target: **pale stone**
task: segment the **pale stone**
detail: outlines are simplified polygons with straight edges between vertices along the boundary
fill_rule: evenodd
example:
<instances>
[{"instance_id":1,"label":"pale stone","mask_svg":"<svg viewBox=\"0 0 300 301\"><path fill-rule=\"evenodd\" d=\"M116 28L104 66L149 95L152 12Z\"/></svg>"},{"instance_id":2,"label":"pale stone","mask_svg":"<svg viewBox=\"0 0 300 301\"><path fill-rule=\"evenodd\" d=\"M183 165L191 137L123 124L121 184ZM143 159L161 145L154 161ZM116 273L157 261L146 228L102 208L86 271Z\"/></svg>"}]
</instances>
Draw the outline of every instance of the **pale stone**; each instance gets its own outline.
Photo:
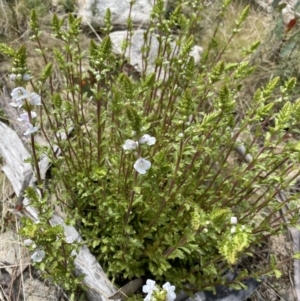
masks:
<instances>
[{"instance_id":1,"label":"pale stone","mask_svg":"<svg viewBox=\"0 0 300 301\"><path fill-rule=\"evenodd\" d=\"M82 25L88 25L93 24L94 29L95 28L104 26L104 19L107 9L109 8L111 12L111 22L114 28L127 28L127 21L130 11L130 1L128 0L77 0L78 9L78 13L82 20ZM155 1L153 0L136 0L132 7L131 16L132 22L134 26L141 26L145 27L149 24L150 20L151 11Z\"/></svg>"},{"instance_id":2,"label":"pale stone","mask_svg":"<svg viewBox=\"0 0 300 301\"><path fill-rule=\"evenodd\" d=\"M131 39L131 46L127 48L125 55L129 62L138 72L142 72L143 66L143 58L142 49L144 45L144 36L145 30L140 29L135 31ZM146 73L148 74L155 71L155 61L157 57L159 47L159 43L153 34L151 38L151 44L149 52L147 56L147 68ZM122 48L123 41L128 37L127 31L116 31L109 34L113 45L113 49L115 53L122 53ZM194 57L196 64L199 64L201 58L201 54L203 50L201 46L194 46L191 51L190 55ZM160 78L163 78L165 72L161 72ZM175 43L171 42L172 49L175 47Z\"/></svg>"}]
</instances>

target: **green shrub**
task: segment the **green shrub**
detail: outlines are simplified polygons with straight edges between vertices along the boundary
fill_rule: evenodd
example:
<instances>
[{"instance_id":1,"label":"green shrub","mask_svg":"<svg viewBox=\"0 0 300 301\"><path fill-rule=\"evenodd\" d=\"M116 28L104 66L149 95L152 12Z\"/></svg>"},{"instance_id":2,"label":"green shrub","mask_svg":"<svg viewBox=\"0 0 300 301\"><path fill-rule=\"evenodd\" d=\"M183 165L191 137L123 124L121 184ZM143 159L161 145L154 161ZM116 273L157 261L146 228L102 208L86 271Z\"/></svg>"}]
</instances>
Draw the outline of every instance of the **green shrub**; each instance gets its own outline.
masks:
<instances>
[{"instance_id":1,"label":"green shrub","mask_svg":"<svg viewBox=\"0 0 300 301\"><path fill-rule=\"evenodd\" d=\"M47 139L51 147L47 149L39 147L34 140L34 134L30 134L33 152L32 164L35 168L42 197L37 197L30 188L27 192L33 205L40 210L40 225L27 221L22 230L23 235L30 238L46 252L45 260L39 263L57 282L62 279L59 273L71 273L72 269L67 260L73 249L65 246L62 229L50 229L49 222L53 209L49 202L49 194L55 194L59 206L63 207L69 223L74 224L109 276L120 284L136 277L151 278L161 283L168 281L180 289L188 282L198 289L214 289L214 285L224 283L222 275L236 264L267 236L274 235L283 229L284 222L278 219L279 210L288 203L290 207L287 217L294 213L293 224L298 220L296 196L291 196L279 204L277 197L280 192L294 185L298 173L288 176L298 169L299 157L299 144L291 139L286 141L286 127L292 133L297 133L296 125L300 117L300 100L291 102L288 97L296 82L293 77L280 86L278 76L256 92L242 120L237 123L235 119L236 101L244 80L252 74L255 68L249 64L249 57L260 44L256 42L244 52L243 60L227 63L221 60L227 46L218 51L218 55L211 59L211 50L217 49L213 39L198 65L190 54L194 44L193 36L195 25L199 22L201 6L197 1L189 1L190 6L199 9L185 17L180 3L165 19L163 1L158 0L153 9L149 29L145 31L145 40L143 48L143 69L138 80L134 80L123 68L127 61L126 50L131 47L132 32L128 21L129 33L120 56L113 52L109 31L111 27L108 11L104 39L98 43L92 40L88 52L82 49L79 40L81 20L69 15L67 24L53 16L53 34L63 43L63 47L53 49L53 60L49 59L48 51L40 43L41 34L35 12L31 16L32 39L37 42L38 54L44 59L45 67L40 76L29 81L34 91L41 96L42 112L37 120L30 116L30 121ZM31 73L26 63L26 51L23 46L18 51L1 44L1 51L13 58L12 73L16 74L16 86L25 86L24 74ZM45 153L52 161L52 178L48 190L44 186L38 172L38 157ZM147 60L152 39L157 39L159 46L155 61L154 72L150 72ZM247 6L238 19L227 44L240 32L249 9ZM237 287L239 281L249 274L245 269L231 286ZM60 248L66 249L66 258L56 257ZM33 107L28 100L22 107L30 113ZM220 13L221 18L230 2L225 0ZM62 153L58 158L54 152L54 145L58 145ZM56 69L63 79L55 86ZM271 97L279 88L280 98ZM274 122L266 129L265 125L270 120ZM271 270L276 271L276 264L272 263ZM274 109L275 104L280 105L280 111ZM179 28L178 35L170 35Z\"/></svg>"}]
</instances>

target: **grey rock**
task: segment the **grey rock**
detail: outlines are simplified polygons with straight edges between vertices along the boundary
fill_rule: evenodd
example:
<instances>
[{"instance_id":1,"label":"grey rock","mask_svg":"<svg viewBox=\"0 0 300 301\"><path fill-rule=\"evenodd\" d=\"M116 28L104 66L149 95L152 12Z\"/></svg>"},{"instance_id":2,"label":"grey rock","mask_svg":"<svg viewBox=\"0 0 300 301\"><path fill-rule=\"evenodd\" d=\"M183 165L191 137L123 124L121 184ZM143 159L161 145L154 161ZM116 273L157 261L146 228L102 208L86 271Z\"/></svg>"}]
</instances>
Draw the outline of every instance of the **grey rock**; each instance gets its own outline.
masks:
<instances>
[{"instance_id":1,"label":"grey rock","mask_svg":"<svg viewBox=\"0 0 300 301\"><path fill-rule=\"evenodd\" d=\"M262 282L257 281L252 278L242 281L247 287L247 289L236 290L225 286L216 286L216 295L212 292L208 291L201 291L196 293L192 298L183 292L180 292L175 300L176 301L243 301L250 297Z\"/></svg>"},{"instance_id":2,"label":"grey rock","mask_svg":"<svg viewBox=\"0 0 300 301\"><path fill-rule=\"evenodd\" d=\"M82 24L85 25L93 24L95 28L104 26L104 19L107 9L109 8L111 12L111 17L112 25L116 28L127 28L127 19L129 15L130 9L130 0L78 0L77 2L79 15L82 19ZM153 0L136 0L133 6L131 14L132 22L134 26L147 26L150 21L150 14L152 10L153 5L155 1Z\"/></svg>"},{"instance_id":3,"label":"grey rock","mask_svg":"<svg viewBox=\"0 0 300 301\"><path fill-rule=\"evenodd\" d=\"M144 36L145 30L140 29L135 31L131 39L131 46L127 48L125 55L129 62L138 72L142 72L142 65L143 67L142 58L142 49L144 45ZM151 37L151 44L148 56L147 57L147 74L154 72L155 68L155 60L157 57L159 46L159 42L153 34ZM115 53L122 53L121 47L123 42L127 37L127 31L116 31L109 34L113 45L113 49ZM191 51L190 55L194 57L196 64L199 64L203 50L201 46L194 46ZM163 71L160 75L160 79L164 77ZM175 43L170 44L174 49Z\"/></svg>"}]
</instances>

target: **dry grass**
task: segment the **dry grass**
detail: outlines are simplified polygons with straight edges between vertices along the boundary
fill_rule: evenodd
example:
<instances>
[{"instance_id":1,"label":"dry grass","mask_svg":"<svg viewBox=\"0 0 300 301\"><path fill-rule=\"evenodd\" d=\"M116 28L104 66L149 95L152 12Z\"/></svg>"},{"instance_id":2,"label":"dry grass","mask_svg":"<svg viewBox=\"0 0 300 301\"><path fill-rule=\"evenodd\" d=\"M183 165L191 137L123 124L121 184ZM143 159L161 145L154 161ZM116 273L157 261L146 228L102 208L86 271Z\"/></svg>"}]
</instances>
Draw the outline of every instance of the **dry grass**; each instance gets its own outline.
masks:
<instances>
[{"instance_id":1,"label":"dry grass","mask_svg":"<svg viewBox=\"0 0 300 301\"><path fill-rule=\"evenodd\" d=\"M271 17L253 7L250 7L250 12L248 17L245 21L242 30L232 38L222 57L225 62L236 62L242 59L242 50L248 48L254 41L264 41L266 37L270 32L270 25ZM238 20L240 15L245 7L244 1L236 1L231 3L221 22L215 37L216 42L218 43L217 50L220 51L226 46L232 34L232 32L235 27L235 21ZM203 19L202 30L198 38L200 45L206 49L218 23L218 18L219 8L216 4L215 10L213 7L206 8L202 16Z\"/></svg>"},{"instance_id":2,"label":"dry grass","mask_svg":"<svg viewBox=\"0 0 300 301\"><path fill-rule=\"evenodd\" d=\"M250 6L250 11L248 16L244 23L242 28L238 34L234 35L230 41L235 24L246 5L243 1L234 1L229 7L223 19L215 36L215 40L219 45L212 51L215 52L214 57L216 58L221 51L225 48L225 50L220 59L227 63L232 62L238 62L243 60L243 50L249 48L254 42L259 41L263 44L270 39L271 31L274 26L274 23L271 16L253 6ZM262 51L264 52L256 53L251 57L250 63L257 62L260 66L256 70L253 75L246 78L242 83L243 86L239 93L237 101L238 107L237 114L242 116L247 109L251 106L252 97L256 89L260 87L273 77L272 69L269 64L273 64L266 58L262 58L267 50ZM205 27L203 27L203 32L204 34L200 40L201 45L206 49L215 30L218 20L218 15L219 9L215 10L211 9L208 12L204 14L205 22ZM268 71L262 69L264 65L261 63L263 59L268 63Z\"/></svg>"},{"instance_id":3,"label":"dry grass","mask_svg":"<svg viewBox=\"0 0 300 301\"><path fill-rule=\"evenodd\" d=\"M15 219L11 214L8 209L11 208L15 200L15 198L13 195L13 190L11 185L9 181L3 172L1 172L0 175L0 213L0 233L2 233L8 229L14 227ZM2 167L1 164L0 167Z\"/></svg>"}]
</instances>

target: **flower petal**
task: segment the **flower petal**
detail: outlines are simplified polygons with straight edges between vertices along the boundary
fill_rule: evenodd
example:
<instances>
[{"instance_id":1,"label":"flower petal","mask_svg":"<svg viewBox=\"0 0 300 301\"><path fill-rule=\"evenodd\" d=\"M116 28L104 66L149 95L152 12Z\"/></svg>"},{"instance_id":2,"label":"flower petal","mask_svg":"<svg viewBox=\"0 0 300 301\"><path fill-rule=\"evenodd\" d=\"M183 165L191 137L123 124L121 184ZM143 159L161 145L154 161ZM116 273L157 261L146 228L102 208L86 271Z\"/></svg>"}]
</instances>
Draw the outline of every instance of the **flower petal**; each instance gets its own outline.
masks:
<instances>
[{"instance_id":1,"label":"flower petal","mask_svg":"<svg viewBox=\"0 0 300 301\"><path fill-rule=\"evenodd\" d=\"M135 170L140 174L146 174L146 170L141 168L137 166L134 166Z\"/></svg>"},{"instance_id":2,"label":"flower petal","mask_svg":"<svg viewBox=\"0 0 300 301\"><path fill-rule=\"evenodd\" d=\"M152 292L150 293L146 294L148 295L144 298L144 301L150 301L152 296Z\"/></svg>"},{"instance_id":3,"label":"flower petal","mask_svg":"<svg viewBox=\"0 0 300 301\"><path fill-rule=\"evenodd\" d=\"M139 139L139 143L142 144L148 143L147 142L150 137L150 135L146 134L145 134Z\"/></svg>"},{"instance_id":4,"label":"flower petal","mask_svg":"<svg viewBox=\"0 0 300 301\"><path fill-rule=\"evenodd\" d=\"M237 217L231 217L230 223L234 225L235 224L237 224Z\"/></svg>"},{"instance_id":5,"label":"flower petal","mask_svg":"<svg viewBox=\"0 0 300 301\"><path fill-rule=\"evenodd\" d=\"M22 80L23 79L25 81L29 81L31 78L29 74L23 74Z\"/></svg>"},{"instance_id":6,"label":"flower petal","mask_svg":"<svg viewBox=\"0 0 300 301\"><path fill-rule=\"evenodd\" d=\"M75 240L73 236L68 236L67 238L66 236L66 241L68 244L72 244Z\"/></svg>"},{"instance_id":7,"label":"flower petal","mask_svg":"<svg viewBox=\"0 0 300 301\"><path fill-rule=\"evenodd\" d=\"M175 286L172 285L168 282L166 283L162 286L164 290L168 291L167 292L167 301L171 301L175 300L176 296L175 291Z\"/></svg>"},{"instance_id":8,"label":"flower petal","mask_svg":"<svg viewBox=\"0 0 300 301\"><path fill-rule=\"evenodd\" d=\"M25 133L23 135L27 136L34 133L38 130L38 128L33 126L32 124L28 123L26 123L27 129Z\"/></svg>"},{"instance_id":9,"label":"flower petal","mask_svg":"<svg viewBox=\"0 0 300 301\"><path fill-rule=\"evenodd\" d=\"M155 137L151 137L148 139L148 143L146 143L150 146L155 144L156 140L156 138Z\"/></svg>"},{"instance_id":10,"label":"flower petal","mask_svg":"<svg viewBox=\"0 0 300 301\"><path fill-rule=\"evenodd\" d=\"M11 94L11 95L13 99L14 100L18 100L16 101L27 98L29 95L29 93L22 87L16 87L18 88L14 88Z\"/></svg>"},{"instance_id":11,"label":"flower petal","mask_svg":"<svg viewBox=\"0 0 300 301\"><path fill-rule=\"evenodd\" d=\"M145 174L148 169L150 169L151 165L151 162L143 158L139 158L134 164L134 168L137 172L141 174Z\"/></svg>"},{"instance_id":12,"label":"flower petal","mask_svg":"<svg viewBox=\"0 0 300 301\"><path fill-rule=\"evenodd\" d=\"M146 144L150 146L155 144L156 140L156 138L155 137L151 137L149 134L145 134L139 139L139 143L142 144Z\"/></svg>"},{"instance_id":13,"label":"flower petal","mask_svg":"<svg viewBox=\"0 0 300 301\"><path fill-rule=\"evenodd\" d=\"M25 246L29 246L34 242L30 239L26 239L25 238L24 243Z\"/></svg>"},{"instance_id":14,"label":"flower petal","mask_svg":"<svg viewBox=\"0 0 300 301\"><path fill-rule=\"evenodd\" d=\"M133 150L137 148L138 144L139 143L135 141L130 139L127 139L122 147L123 147L124 150Z\"/></svg>"},{"instance_id":15,"label":"flower petal","mask_svg":"<svg viewBox=\"0 0 300 301\"><path fill-rule=\"evenodd\" d=\"M20 114L20 118L17 118L18 121L22 122L29 123L29 116L28 112L24 112ZM31 112L31 118L35 118L37 117L37 113L32 111Z\"/></svg>"},{"instance_id":16,"label":"flower petal","mask_svg":"<svg viewBox=\"0 0 300 301\"><path fill-rule=\"evenodd\" d=\"M31 255L31 259L35 262L41 262L42 260L45 256L45 252L43 250L37 249L39 250L35 250L33 254Z\"/></svg>"},{"instance_id":17,"label":"flower petal","mask_svg":"<svg viewBox=\"0 0 300 301\"><path fill-rule=\"evenodd\" d=\"M15 75L17 74L10 74L10 79L11 81L15 81L17 76Z\"/></svg>"},{"instance_id":18,"label":"flower petal","mask_svg":"<svg viewBox=\"0 0 300 301\"><path fill-rule=\"evenodd\" d=\"M30 104L33 105L42 105L41 100L40 94L39 96L37 93L31 93L30 96Z\"/></svg>"},{"instance_id":19,"label":"flower petal","mask_svg":"<svg viewBox=\"0 0 300 301\"><path fill-rule=\"evenodd\" d=\"M150 301L152 296L153 291L157 290L157 288L155 284L155 281L154 281L150 279L149 278L146 282L146 286L145 284L142 289L144 293L148 293L146 297L145 296L144 301Z\"/></svg>"},{"instance_id":20,"label":"flower petal","mask_svg":"<svg viewBox=\"0 0 300 301\"><path fill-rule=\"evenodd\" d=\"M21 99L19 100L17 100L13 99L11 103L8 104L11 105L11 106L21 108L24 103Z\"/></svg>"}]
</instances>

